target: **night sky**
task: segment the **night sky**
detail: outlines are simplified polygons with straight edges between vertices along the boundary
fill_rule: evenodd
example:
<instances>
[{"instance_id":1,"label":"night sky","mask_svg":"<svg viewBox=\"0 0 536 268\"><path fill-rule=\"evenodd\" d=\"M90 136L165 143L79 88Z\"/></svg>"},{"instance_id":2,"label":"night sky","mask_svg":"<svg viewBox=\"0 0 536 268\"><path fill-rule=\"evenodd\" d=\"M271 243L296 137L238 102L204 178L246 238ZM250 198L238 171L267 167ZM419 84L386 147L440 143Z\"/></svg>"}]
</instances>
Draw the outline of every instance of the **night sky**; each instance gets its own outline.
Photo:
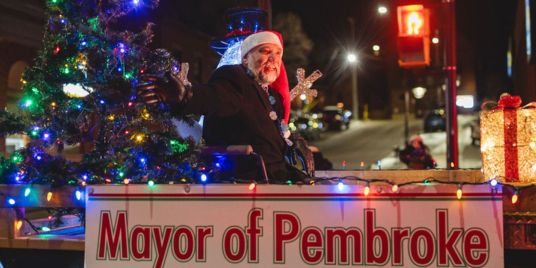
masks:
<instances>
[{"instance_id":1,"label":"night sky","mask_svg":"<svg viewBox=\"0 0 536 268\"><path fill-rule=\"evenodd\" d=\"M376 10L379 3L392 3L396 1L366 0L334 0L330 1L286 0L272 0L273 18L284 12L293 12L301 17L304 30L314 43L309 66L303 66L309 69L321 69L327 76L319 83L329 87L337 86L347 80L348 73L343 71L341 64L346 49L351 48L362 50L370 49L372 43L380 43L396 51L393 37L396 33L395 9L391 8L387 15L379 16ZM487 90L495 90L511 87L511 81L506 75L506 52L509 33L512 29L514 10L517 1L509 0L456 0L456 6L458 43L463 42L459 48L472 52L469 65L465 59L463 68L474 68L477 75L477 94L484 96ZM255 6L257 1L224 0L220 1L198 0L162 0L157 14L161 12L171 15L189 26L216 38L222 37L226 32L222 15L226 9L234 7ZM350 28L347 17L355 17L355 42L351 42ZM361 67L365 80L368 74L373 80L375 69ZM432 5L440 6L441 0L423 0ZM441 27L441 22L436 18L432 18L435 27ZM458 56L463 55L465 51L459 51ZM367 61L368 66L375 61Z\"/></svg>"},{"instance_id":2,"label":"night sky","mask_svg":"<svg viewBox=\"0 0 536 268\"><path fill-rule=\"evenodd\" d=\"M395 45L392 37L396 35L396 12L395 8L390 8L389 13L380 17L375 10L380 3L397 2L395 1L367 0L345 0L321 1L311 5L311 1L299 0L288 1L274 0L272 4L274 13L290 11L300 15L303 20L303 25L305 30L315 43L312 60L312 67L322 69L336 77L338 73L329 55L338 47L351 47L349 25L346 18L351 16L356 19L355 31L356 37L355 48L360 49L370 48L373 43L378 43L393 47ZM477 76L477 95L483 98L487 90L495 91L504 90L511 86L511 81L506 76L506 54L508 43L508 37L513 27L513 18L517 0L456 0L457 35L458 43L458 58L465 57L465 53L471 52L472 61L463 60L458 62L465 65L458 68L474 68ZM435 13L431 13L431 31L435 28L441 28L440 9L436 8ZM441 5L441 0L435 1L412 1L414 2L425 2L432 7ZM368 74L366 68L362 68L361 72Z\"/></svg>"}]
</instances>

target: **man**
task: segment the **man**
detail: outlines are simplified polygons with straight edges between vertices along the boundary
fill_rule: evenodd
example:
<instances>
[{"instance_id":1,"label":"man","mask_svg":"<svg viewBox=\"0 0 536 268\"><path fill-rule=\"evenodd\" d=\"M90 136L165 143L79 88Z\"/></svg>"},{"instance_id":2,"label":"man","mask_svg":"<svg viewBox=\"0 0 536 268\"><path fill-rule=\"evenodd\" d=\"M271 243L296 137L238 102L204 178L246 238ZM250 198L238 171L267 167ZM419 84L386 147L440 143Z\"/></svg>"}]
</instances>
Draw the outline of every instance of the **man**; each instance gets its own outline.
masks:
<instances>
[{"instance_id":1,"label":"man","mask_svg":"<svg viewBox=\"0 0 536 268\"><path fill-rule=\"evenodd\" d=\"M271 31L262 31L248 36L241 45L242 65L227 65L215 70L207 84L188 86L188 82L176 75L170 75L173 83L165 85L145 88L150 89L156 88L156 92L145 91L144 97L150 103L154 97L153 93L171 105L173 111L178 114L201 114L205 116L203 136L208 146L219 146L249 144L257 154L261 155L265 163L268 178L272 180L301 180L307 176L288 164L283 157L288 146L285 137L286 130L284 120L286 106L282 103L282 95L269 87L280 75L282 64L283 45L279 34ZM254 166L249 170L240 170L238 177L249 179L255 178L260 180Z\"/></svg>"}]
</instances>

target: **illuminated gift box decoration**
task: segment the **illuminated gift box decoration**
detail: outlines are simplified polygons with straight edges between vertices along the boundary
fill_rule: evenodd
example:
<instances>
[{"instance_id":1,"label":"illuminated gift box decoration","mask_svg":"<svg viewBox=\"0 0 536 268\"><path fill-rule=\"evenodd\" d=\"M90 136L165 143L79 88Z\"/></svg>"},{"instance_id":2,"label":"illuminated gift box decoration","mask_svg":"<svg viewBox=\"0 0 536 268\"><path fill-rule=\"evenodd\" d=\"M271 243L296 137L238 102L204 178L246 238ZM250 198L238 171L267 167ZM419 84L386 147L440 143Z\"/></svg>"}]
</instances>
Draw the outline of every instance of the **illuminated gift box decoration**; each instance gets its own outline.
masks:
<instances>
[{"instance_id":1,"label":"illuminated gift box decoration","mask_svg":"<svg viewBox=\"0 0 536 268\"><path fill-rule=\"evenodd\" d=\"M532 102L520 108L521 100L519 96L502 96L497 105L489 110L483 110L480 115L481 123L481 153L484 175L487 180L495 177L502 182L520 182L525 183L532 182L536 182L536 102Z\"/></svg>"}]
</instances>

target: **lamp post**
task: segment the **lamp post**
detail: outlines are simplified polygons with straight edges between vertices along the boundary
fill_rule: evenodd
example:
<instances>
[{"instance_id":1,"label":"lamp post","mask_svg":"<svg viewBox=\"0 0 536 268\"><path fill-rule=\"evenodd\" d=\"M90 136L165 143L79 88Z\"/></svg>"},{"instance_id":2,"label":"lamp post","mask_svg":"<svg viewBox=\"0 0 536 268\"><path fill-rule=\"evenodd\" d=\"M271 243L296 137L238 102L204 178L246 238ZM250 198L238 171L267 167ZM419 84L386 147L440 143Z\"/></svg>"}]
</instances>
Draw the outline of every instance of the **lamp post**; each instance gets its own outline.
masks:
<instances>
[{"instance_id":1,"label":"lamp post","mask_svg":"<svg viewBox=\"0 0 536 268\"><path fill-rule=\"evenodd\" d=\"M404 108L405 106L404 112L405 110L404 117L404 139L406 146L409 142L409 122L410 100L410 93L407 89L404 93ZM427 90L426 88L422 87L418 86L420 87L414 87L411 91L412 94L415 99L418 100L423 98ZM415 113L417 112L416 105L415 106Z\"/></svg>"},{"instance_id":2,"label":"lamp post","mask_svg":"<svg viewBox=\"0 0 536 268\"><path fill-rule=\"evenodd\" d=\"M354 120L359 120L359 101L358 97L357 64L358 59L356 54L351 52L347 54L347 59L348 63L352 66L352 112L354 116ZM351 40L352 44L355 44L356 39L355 38L355 21L353 17L348 17L347 20L349 24L350 28Z\"/></svg>"},{"instance_id":3,"label":"lamp post","mask_svg":"<svg viewBox=\"0 0 536 268\"><path fill-rule=\"evenodd\" d=\"M354 116L355 114L355 120L359 120L359 100L358 96L357 65L357 55L353 53L348 53L347 56L347 60L350 65L351 65L352 71L352 103L352 112Z\"/></svg>"}]
</instances>

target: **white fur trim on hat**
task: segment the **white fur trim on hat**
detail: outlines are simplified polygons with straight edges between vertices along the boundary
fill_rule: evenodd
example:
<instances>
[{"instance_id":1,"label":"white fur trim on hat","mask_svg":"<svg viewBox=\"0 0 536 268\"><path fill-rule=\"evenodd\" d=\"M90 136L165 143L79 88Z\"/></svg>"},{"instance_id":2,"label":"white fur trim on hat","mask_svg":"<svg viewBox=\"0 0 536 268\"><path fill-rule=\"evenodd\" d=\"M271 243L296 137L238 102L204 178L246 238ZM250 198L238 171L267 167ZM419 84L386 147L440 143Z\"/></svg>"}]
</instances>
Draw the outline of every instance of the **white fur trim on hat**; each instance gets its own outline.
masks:
<instances>
[{"instance_id":1,"label":"white fur trim on hat","mask_svg":"<svg viewBox=\"0 0 536 268\"><path fill-rule=\"evenodd\" d=\"M249 35L243 42L241 46L241 58L242 58L252 49L262 44L273 44L277 45L282 48L281 42L278 36L274 33L267 31L262 31L264 32L259 32Z\"/></svg>"}]
</instances>

